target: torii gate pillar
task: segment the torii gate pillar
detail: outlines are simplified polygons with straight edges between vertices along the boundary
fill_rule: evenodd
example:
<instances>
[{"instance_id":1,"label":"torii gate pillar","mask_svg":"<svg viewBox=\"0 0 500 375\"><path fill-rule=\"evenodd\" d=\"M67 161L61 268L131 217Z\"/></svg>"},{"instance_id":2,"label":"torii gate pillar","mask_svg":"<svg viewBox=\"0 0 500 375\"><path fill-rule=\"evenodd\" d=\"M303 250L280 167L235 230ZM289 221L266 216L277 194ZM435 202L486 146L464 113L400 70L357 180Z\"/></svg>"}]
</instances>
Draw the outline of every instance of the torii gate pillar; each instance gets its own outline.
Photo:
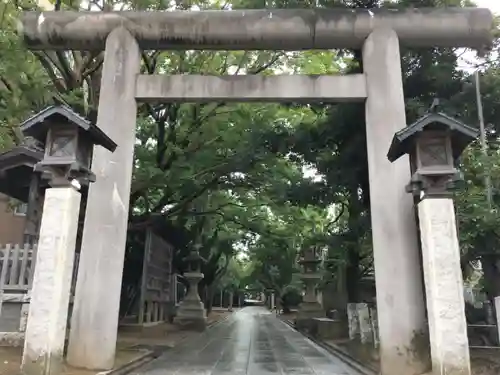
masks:
<instances>
[{"instance_id":1,"label":"torii gate pillar","mask_svg":"<svg viewBox=\"0 0 500 375\"><path fill-rule=\"evenodd\" d=\"M67 360L70 365L83 368L108 370L114 366L117 336L122 277L124 263L135 138L137 109L135 97L135 80L140 68L140 50L134 37L125 28L116 28L107 38L102 76L97 123L118 145L115 153L111 154L100 148L95 148L92 163L93 170L97 176L97 181L89 188L74 304L72 315Z\"/></svg>"},{"instance_id":2,"label":"torii gate pillar","mask_svg":"<svg viewBox=\"0 0 500 375\"><path fill-rule=\"evenodd\" d=\"M374 265L376 276L377 312L379 326L381 375L413 375L422 374L430 370L430 360L427 325L425 318L425 302L423 293L422 272L419 259L419 250L412 196L405 192L405 186L410 179L409 158L405 157L392 164L386 157L394 133L406 125L405 107L403 90L399 41L396 33L389 29L382 29L372 32L365 42L362 52L367 89L366 114L367 149L369 170L372 235L374 254Z\"/></svg>"}]
</instances>

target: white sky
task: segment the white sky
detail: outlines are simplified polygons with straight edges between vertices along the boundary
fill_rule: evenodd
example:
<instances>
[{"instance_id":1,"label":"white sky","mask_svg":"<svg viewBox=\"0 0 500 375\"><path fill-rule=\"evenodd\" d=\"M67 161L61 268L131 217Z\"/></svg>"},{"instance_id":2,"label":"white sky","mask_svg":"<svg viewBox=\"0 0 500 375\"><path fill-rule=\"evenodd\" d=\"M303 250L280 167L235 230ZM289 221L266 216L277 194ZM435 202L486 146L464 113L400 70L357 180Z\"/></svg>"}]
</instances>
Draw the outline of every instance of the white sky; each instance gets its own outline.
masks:
<instances>
[{"instance_id":1,"label":"white sky","mask_svg":"<svg viewBox=\"0 0 500 375\"><path fill-rule=\"evenodd\" d=\"M500 14L500 0L474 0L474 2L479 6L477 7L482 7L491 9L493 13Z\"/></svg>"}]
</instances>

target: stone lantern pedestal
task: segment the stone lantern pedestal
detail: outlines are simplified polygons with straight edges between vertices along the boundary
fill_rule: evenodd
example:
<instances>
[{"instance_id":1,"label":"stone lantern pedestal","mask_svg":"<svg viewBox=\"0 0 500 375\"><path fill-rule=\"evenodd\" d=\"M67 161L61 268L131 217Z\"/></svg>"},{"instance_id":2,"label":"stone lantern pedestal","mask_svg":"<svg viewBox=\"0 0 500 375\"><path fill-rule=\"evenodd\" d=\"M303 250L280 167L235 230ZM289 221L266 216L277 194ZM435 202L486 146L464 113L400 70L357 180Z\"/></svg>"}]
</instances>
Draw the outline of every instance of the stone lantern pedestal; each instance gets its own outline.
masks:
<instances>
[{"instance_id":1,"label":"stone lantern pedestal","mask_svg":"<svg viewBox=\"0 0 500 375\"><path fill-rule=\"evenodd\" d=\"M21 373L25 375L46 375L59 374L64 364L64 350L67 331L68 314L81 200L80 187L96 181L96 176L91 170L91 157L94 147L99 145L113 152L117 146L107 135L94 125L65 106L51 106L28 119L20 125L21 131L35 143L44 144L45 150L43 157L34 167L34 171L41 172L41 179L47 180L50 187L46 189L37 248L36 263L25 335L21 367ZM78 312L77 302L73 311ZM94 327L85 327L88 331Z\"/></svg>"},{"instance_id":2,"label":"stone lantern pedestal","mask_svg":"<svg viewBox=\"0 0 500 375\"><path fill-rule=\"evenodd\" d=\"M460 250L452 192L461 181L461 173L455 168L457 160L467 145L478 137L478 130L438 111L438 103L436 99L429 112L421 118L395 134L388 155L390 162L394 161L404 154L409 154L413 173L406 191L415 195L418 201L417 206L419 222L428 319L430 347L433 375L471 375L471 370L460 256Z\"/></svg>"},{"instance_id":3,"label":"stone lantern pedestal","mask_svg":"<svg viewBox=\"0 0 500 375\"><path fill-rule=\"evenodd\" d=\"M206 313L203 302L201 300L198 293L198 285L204 276L200 269L200 264L203 259L197 251L193 251L186 259L190 265L189 272L185 272L184 276L189 283L189 289L187 294L180 304L177 313L176 322L180 325L193 329L201 331L205 330L207 324Z\"/></svg>"},{"instance_id":4,"label":"stone lantern pedestal","mask_svg":"<svg viewBox=\"0 0 500 375\"><path fill-rule=\"evenodd\" d=\"M324 313L323 309L316 296L315 291L318 282L321 278L321 274L317 273L317 268L321 260L317 259L313 248L305 250L303 258L299 262L303 268L303 272L300 276L305 285L305 294L303 298L303 302L300 305L295 324L297 329L308 331L313 331L312 323L314 318L324 317Z\"/></svg>"}]
</instances>

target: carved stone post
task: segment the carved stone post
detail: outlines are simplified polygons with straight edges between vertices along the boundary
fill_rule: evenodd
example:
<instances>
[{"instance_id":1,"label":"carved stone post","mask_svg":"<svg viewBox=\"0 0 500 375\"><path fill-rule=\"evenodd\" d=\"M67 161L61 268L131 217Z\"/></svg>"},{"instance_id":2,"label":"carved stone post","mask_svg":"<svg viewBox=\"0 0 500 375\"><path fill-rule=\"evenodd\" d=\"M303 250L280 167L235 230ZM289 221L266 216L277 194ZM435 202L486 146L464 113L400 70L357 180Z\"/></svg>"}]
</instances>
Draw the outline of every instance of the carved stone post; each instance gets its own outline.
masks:
<instances>
[{"instance_id":1,"label":"carved stone post","mask_svg":"<svg viewBox=\"0 0 500 375\"><path fill-rule=\"evenodd\" d=\"M500 297L498 296L494 298L495 312L495 320L497 328L497 339L500 344Z\"/></svg>"},{"instance_id":2,"label":"carved stone post","mask_svg":"<svg viewBox=\"0 0 500 375\"><path fill-rule=\"evenodd\" d=\"M379 346L379 342L378 323L377 312L376 308L371 308L370 311L371 320L373 336L374 346L376 348L380 347Z\"/></svg>"},{"instance_id":3,"label":"carved stone post","mask_svg":"<svg viewBox=\"0 0 500 375\"><path fill-rule=\"evenodd\" d=\"M26 330L22 364L22 373L28 375L40 375L59 374L63 363L63 353L66 334L67 318L73 269L78 219L81 195L72 186L66 187L50 188L46 190L37 253L37 258L29 309L29 313Z\"/></svg>"},{"instance_id":4,"label":"carved stone post","mask_svg":"<svg viewBox=\"0 0 500 375\"><path fill-rule=\"evenodd\" d=\"M422 243L422 252L424 267L431 345L432 365L435 375L469 375L471 371L470 364L465 307L463 295L463 283L460 265L460 253L457 235L453 201L449 198L428 198L421 201L418 205Z\"/></svg>"},{"instance_id":5,"label":"carved stone post","mask_svg":"<svg viewBox=\"0 0 500 375\"><path fill-rule=\"evenodd\" d=\"M360 334L360 326L357 307L356 303L348 303L347 306L348 329L349 335L349 339L353 340L357 338Z\"/></svg>"},{"instance_id":6,"label":"carved stone post","mask_svg":"<svg viewBox=\"0 0 500 375\"><path fill-rule=\"evenodd\" d=\"M368 304L364 303L357 303L356 306L358 314L360 333L361 343L366 344L371 344L373 341L373 333L371 321L370 312Z\"/></svg>"}]
</instances>

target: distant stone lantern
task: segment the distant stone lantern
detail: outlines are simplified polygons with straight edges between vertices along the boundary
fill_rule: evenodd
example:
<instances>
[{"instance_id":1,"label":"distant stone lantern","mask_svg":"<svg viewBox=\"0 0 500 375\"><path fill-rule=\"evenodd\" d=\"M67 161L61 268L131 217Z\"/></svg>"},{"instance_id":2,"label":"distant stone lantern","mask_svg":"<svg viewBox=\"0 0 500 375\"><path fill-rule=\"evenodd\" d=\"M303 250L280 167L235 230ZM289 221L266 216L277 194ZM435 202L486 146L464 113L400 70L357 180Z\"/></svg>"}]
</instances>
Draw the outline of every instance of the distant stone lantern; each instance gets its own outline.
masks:
<instances>
[{"instance_id":1,"label":"distant stone lantern","mask_svg":"<svg viewBox=\"0 0 500 375\"><path fill-rule=\"evenodd\" d=\"M45 151L43 159L35 166L35 170L42 172L42 176L50 180L51 187L66 186L73 180L77 180L81 184L87 184L95 181L95 176L90 169L91 165L92 152L94 145L100 145L113 152L117 146L111 139L96 126L66 106L53 106L45 109L21 124L21 131L27 136L32 137L45 145Z\"/></svg>"},{"instance_id":2,"label":"distant stone lantern","mask_svg":"<svg viewBox=\"0 0 500 375\"><path fill-rule=\"evenodd\" d=\"M467 145L478 137L479 131L441 112L433 105L432 110L414 123L395 134L387 156L392 163L405 154L410 154L412 173L411 180L406 190L419 197L417 205L419 223L429 329L433 373L441 375L450 374L470 375L470 360L467 330L464 308L463 283L460 259L460 249L457 234L454 204L451 193L461 179L461 175L455 167L456 161Z\"/></svg>"},{"instance_id":3,"label":"distant stone lantern","mask_svg":"<svg viewBox=\"0 0 500 375\"><path fill-rule=\"evenodd\" d=\"M66 106L51 106L25 121L20 127L25 136L38 140L43 146L44 154L34 168L42 173L42 177L48 180L51 187L45 190L45 194L36 255L36 263L23 351L22 373L26 375L35 375L59 372L64 361L63 356L67 327L67 320L76 244L81 198L78 184L72 183L76 179L80 185L95 181L95 175L90 171L93 146L100 145L113 152L117 145L93 124L78 115Z\"/></svg>"},{"instance_id":4,"label":"distant stone lantern","mask_svg":"<svg viewBox=\"0 0 500 375\"><path fill-rule=\"evenodd\" d=\"M471 127L443 113L435 111L438 106L434 106L431 112L425 115L415 122L395 134L387 156L392 163L405 154L409 154L412 172L412 176L406 191L419 197L423 194L438 196L447 196L462 179L462 175L455 167L455 163L467 145L478 137L478 130Z\"/></svg>"},{"instance_id":5,"label":"distant stone lantern","mask_svg":"<svg viewBox=\"0 0 500 375\"><path fill-rule=\"evenodd\" d=\"M188 293L181 302L178 309L176 321L181 325L190 327L197 330L204 330L206 327L206 315L204 305L200 298L198 291L198 285L205 275L201 271L201 265L207 261L198 253L201 245L197 244L194 251L191 251L189 255L184 259L187 264L187 271L183 275L189 283Z\"/></svg>"},{"instance_id":6,"label":"distant stone lantern","mask_svg":"<svg viewBox=\"0 0 500 375\"><path fill-rule=\"evenodd\" d=\"M318 258L316 248L313 246L307 246L301 253L301 257L298 262L303 267L300 276L305 286L305 292L302 303L300 304L295 323L296 327L301 330L310 331L314 330L314 318L324 317L324 311L316 295L316 288L318 283L321 279L321 274L318 270L318 267L322 260Z\"/></svg>"}]
</instances>

